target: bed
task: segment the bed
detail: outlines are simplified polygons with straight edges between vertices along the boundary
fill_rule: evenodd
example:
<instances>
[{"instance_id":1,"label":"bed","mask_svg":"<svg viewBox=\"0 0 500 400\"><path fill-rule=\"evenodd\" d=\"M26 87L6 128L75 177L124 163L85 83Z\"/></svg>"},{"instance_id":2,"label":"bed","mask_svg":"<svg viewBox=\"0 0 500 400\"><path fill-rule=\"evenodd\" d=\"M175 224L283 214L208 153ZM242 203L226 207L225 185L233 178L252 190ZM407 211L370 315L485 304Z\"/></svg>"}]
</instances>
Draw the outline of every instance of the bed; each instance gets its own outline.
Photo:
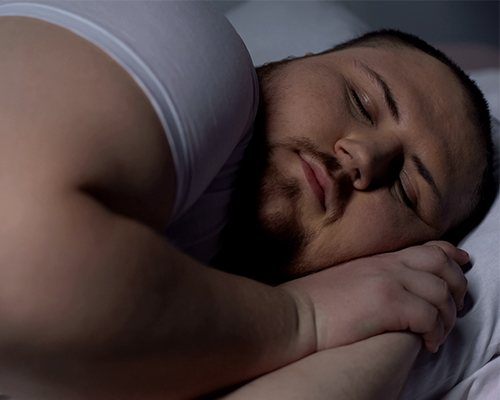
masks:
<instances>
[{"instance_id":1,"label":"bed","mask_svg":"<svg viewBox=\"0 0 500 400\"><path fill-rule=\"evenodd\" d=\"M401 396L404 399L444 399L448 400L471 399L500 399L500 221L500 198L497 198L485 219L459 244L473 256L473 268L466 274L469 281L469 294L467 306L446 343L437 354L433 355L423 351L419 356ZM260 65L268 61L320 51L367 31L369 27L340 5L332 3L314 1L285 3L286 2L241 2L233 7L224 6L227 17L241 36L249 50L255 65ZM488 99L492 114L500 120L500 71L499 67L470 71ZM494 135L497 175L499 167L500 132L498 120L494 120ZM9 398L0 391L0 400Z\"/></svg>"},{"instance_id":2,"label":"bed","mask_svg":"<svg viewBox=\"0 0 500 400\"><path fill-rule=\"evenodd\" d=\"M472 255L473 267L466 273L469 284L469 293L466 307L447 341L436 355L422 351L414 366L401 396L402 399L445 399L449 400L470 399L500 399L500 201L498 197L485 218L459 245ZM339 4L329 2L304 1L300 2L241 2L225 11L226 16L242 37L256 66L266 62L323 50L369 30L368 26ZM496 171L498 176L500 139L499 123L500 115L500 70L497 63L495 68L467 70L481 88L489 103L493 116ZM461 47L455 45L455 51Z\"/></svg>"}]
</instances>

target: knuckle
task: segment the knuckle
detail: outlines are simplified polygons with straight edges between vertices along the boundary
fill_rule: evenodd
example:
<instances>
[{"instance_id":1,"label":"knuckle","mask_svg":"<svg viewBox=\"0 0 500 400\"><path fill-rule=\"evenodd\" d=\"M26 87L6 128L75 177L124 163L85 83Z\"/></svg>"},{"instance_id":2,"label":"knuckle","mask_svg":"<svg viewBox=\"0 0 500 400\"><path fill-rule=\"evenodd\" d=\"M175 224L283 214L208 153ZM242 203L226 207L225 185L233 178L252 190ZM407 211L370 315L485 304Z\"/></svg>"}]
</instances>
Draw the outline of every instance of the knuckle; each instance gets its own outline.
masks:
<instances>
[{"instance_id":1,"label":"knuckle","mask_svg":"<svg viewBox=\"0 0 500 400\"><path fill-rule=\"evenodd\" d=\"M449 259L448 255L447 254L440 246L436 245L432 245L428 247L431 252L432 252L432 256L436 264L447 264Z\"/></svg>"},{"instance_id":2,"label":"knuckle","mask_svg":"<svg viewBox=\"0 0 500 400\"><path fill-rule=\"evenodd\" d=\"M440 240L433 240L428 242L424 245L434 246L443 247L450 249L454 247L451 243L446 241Z\"/></svg>"}]
</instances>

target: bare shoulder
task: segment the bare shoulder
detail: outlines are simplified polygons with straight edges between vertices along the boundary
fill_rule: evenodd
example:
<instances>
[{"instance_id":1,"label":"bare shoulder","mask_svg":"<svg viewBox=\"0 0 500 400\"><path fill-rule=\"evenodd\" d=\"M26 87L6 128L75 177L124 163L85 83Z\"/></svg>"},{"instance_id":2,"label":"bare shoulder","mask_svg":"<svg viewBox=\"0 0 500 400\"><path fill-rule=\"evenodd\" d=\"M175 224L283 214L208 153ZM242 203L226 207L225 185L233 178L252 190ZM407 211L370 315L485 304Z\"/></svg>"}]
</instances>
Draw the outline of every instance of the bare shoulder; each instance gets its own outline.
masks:
<instances>
[{"instance_id":1,"label":"bare shoulder","mask_svg":"<svg viewBox=\"0 0 500 400\"><path fill-rule=\"evenodd\" d=\"M93 44L65 29L43 21L25 17L0 17L0 133L0 187L15 195L65 186L87 191L114 210L159 228L165 225L173 203L175 187L174 172L170 150L162 127L148 99L136 83L119 64Z\"/></svg>"}]
</instances>

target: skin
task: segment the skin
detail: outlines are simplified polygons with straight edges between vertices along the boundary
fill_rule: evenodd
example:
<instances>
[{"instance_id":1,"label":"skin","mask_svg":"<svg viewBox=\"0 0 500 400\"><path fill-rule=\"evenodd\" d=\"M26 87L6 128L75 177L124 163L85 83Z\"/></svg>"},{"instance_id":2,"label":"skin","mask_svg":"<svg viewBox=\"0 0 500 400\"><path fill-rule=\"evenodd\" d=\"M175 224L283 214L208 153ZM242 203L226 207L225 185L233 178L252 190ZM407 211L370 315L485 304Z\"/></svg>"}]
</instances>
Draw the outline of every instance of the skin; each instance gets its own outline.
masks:
<instances>
[{"instance_id":1,"label":"skin","mask_svg":"<svg viewBox=\"0 0 500 400\"><path fill-rule=\"evenodd\" d=\"M233 400L255 398L264 400L289 399L297 400L306 398L311 400L346 399L366 400L379 399L397 399L405 380L418 353L419 345L418 338L408 333L395 332L376 336L353 344L316 353L288 366L258 378L227 396L226 400Z\"/></svg>"},{"instance_id":2,"label":"skin","mask_svg":"<svg viewBox=\"0 0 500 400\"><path fill-rule=\"evenodd\" d=\"M167 221L175 191L174 169L164 133L148 100L128 74L103 53L70 33L40 21L8 17L0 21L0 43L4 56L0 64L2 91L1 180L5 191L1 201L4 215L0 277L2 298L0 343L3 367L12 372L11 364L34 367L31 374L71 389L102 393L101 398L127 398L121 394L141 393L141 398L176 397L186 398L249 379L289 364L319 349L310 338L317 333L315 323L301 324L314 316L306 305L298 310L296 301L287 291L205 267L173 247L160 234ZM358 259L358 268L330 269L331 273L294 284L325 308L338 305L329 284L340 281L332 276L340 274L351 283L370 283L363 269L373 265L368 259L363 267ZM440 269L448 269L450 257L437 252ZM303 203L304 192L283 185ZM380 303L375 317L390 311L385 302ZM381 264L393 265L397 255L382 258ZM411 259L421 260L422 248ZM293 164L284 173L297 173ZM145 387L151 389L151 396L142 395ZM284 169L273 157L271 165ZM331 331L339 328L325 320ZM372 297L364 290L362 301ZM360 244L360 252L366 251L364 242ZM131 356L128 363L120 355ZM340 311L352 314L345 306ZM30 385L18 385L23 391ZM28 375L24 382L34 382Z\"/></svg>"},{"instance_id":3,"label":"skin","mask_svg":"<svg viewBox=\"0 0 500 400\"><path fill-rule=\"evenodd\" d=\"M460 85L447 66L422 52L403 46L386 45L375 47L357 47L265 66L258 71L261 84L261 109L259 133L267 141L260 157L267 160L260 173L256 214L261 226L258 235L267 237L267 247L282 252L281 275L294 276L318 270L363 256L400 249L406 246L438 238L463 218L474 199L473 194L485 164L468 114L466 101ZM333 196L324 207L308 181L301 157L324 167L332 180ZM399 120L394 119L384 99L383 91L363 66L375 71L385 82L392 92L399 109ZM413 159L418 157L428 170L435 183L435 189L420 175ZM356 93L365 110L361 110L352 91ZM404 191L412 206L405 203Z\"/></svg>"}]
</instances>

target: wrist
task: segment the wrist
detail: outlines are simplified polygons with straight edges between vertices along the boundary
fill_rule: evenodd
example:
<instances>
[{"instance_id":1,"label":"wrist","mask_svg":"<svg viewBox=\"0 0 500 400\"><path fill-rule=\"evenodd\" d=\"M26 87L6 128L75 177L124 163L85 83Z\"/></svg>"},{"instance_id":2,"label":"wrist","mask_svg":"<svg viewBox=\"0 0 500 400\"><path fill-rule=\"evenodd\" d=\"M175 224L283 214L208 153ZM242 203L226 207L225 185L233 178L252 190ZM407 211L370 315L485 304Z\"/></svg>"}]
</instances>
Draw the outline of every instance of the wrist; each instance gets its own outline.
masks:
<instances>
[{"instance_id":1,"label":"wrist","mask_svg":"<svg viewBox=\"0 0 500 400\"><path fill-rule=\"evenodd\" d=\"M386 333L376 336L374 341L377 341L384 350L388 356L395 357L400 356L406 360L413 362L417 356L422 347L422 340L420 336L411 332L386 332Z\"/></svg>"},{"instance_id":2,"label":"wrist","mask_svg":"<svg viewBox=\"0 0 500 400\"><path fill-rule=\"evenodd\" d=\"M391 332L387 335L393 338L391 339L394 340L394 344L414 353L418 353L422 346L422 340L420 336L414 333L410 332Z\"/></svg>"},{"instance_id":3,"label":"wrist","mask_svg":"<svg viewBox=\"0 0 500 400\"><path fill-rule=\"evenodd\" d=\"M318 351L317 329L314 306L311 300L307 295L288 286L282 286L277 288L285 293L292 302L295 315L295 320L294 331L292 340L294 352L298 356L295 358L299 359Z\"/></svg>"}]
</instances>

